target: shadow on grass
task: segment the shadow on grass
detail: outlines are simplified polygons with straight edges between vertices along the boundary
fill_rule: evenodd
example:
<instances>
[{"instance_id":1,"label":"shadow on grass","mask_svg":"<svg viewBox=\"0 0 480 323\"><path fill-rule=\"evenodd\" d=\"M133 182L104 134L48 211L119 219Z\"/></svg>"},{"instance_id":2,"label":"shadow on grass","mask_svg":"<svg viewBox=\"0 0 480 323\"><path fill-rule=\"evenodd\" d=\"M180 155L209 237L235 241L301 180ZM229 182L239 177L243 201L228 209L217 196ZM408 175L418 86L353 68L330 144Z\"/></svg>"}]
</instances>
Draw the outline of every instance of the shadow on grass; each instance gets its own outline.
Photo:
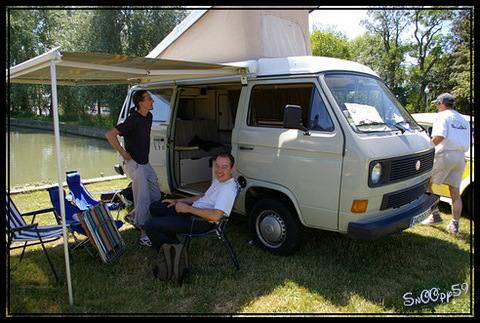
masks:
<instances>
[{"instance_id":1,"label":"shadow on grass","mask_svg":"<svg viewBox=\"0 0 480 323\"><path fill-rule=\"evenodd\" d=\"M237 254L242 269L236 270L221 242L210 238L193 238L189 256L191 270L181 288L175 281L161 282L153 278L152 268L155 264L156 255L154 250L138 245L139 232L126 225L120 230L127 244L127 251L110 266L103 264L100 259L93 259L83 250L74 252L74 262L72 269L75 307L69 308L65 281L55 285L53 278L34 282L29 277L28 268L22 271L22 264L10 281L11 313L52 313L101 314L105 313L155 315L180 314L196 314L301 313L428 313L442 311L440 300L406 307L404 295L409 292L412 298L420 297L421 291L437 288L442 292L451 291L452 285L464 283L470 269L470 252L447 240L420 234L412 229L376 242L358 242L340 234L310 229L306 229L304 243L295 255L287 257L273 256L248 243L249 237L246 217L233 216L227 229L228 236ZM48 265L40 255L41 251L34 251L26 255L31 265L42 269L46 276L50 275ZM62 245L51 250L56 267L62 269L63 251ZM463 239L470 239L468 233Z\"/></svg>"}]
</instances>

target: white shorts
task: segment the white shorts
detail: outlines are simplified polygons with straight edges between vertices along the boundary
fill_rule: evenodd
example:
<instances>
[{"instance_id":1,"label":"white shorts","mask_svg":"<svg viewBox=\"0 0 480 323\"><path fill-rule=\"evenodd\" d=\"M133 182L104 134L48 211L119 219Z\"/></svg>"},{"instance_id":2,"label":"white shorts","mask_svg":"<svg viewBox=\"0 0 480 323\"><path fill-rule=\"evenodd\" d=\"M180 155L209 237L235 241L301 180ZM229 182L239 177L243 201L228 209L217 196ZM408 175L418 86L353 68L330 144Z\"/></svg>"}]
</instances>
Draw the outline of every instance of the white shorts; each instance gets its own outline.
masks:
<instances>
[{"instance_id":1,"label":"white shorts","mask_svg":"<svg viewBox=\"0 0 480 323\"><path fill-rule=\"evenodd\" d=\"M464 152L460 150L444 150L439 153L435 154L432 177L432 182L437 185L446 184L455 187L460 187L466 163L465 156Z\"/></svg>"}]
</instances>

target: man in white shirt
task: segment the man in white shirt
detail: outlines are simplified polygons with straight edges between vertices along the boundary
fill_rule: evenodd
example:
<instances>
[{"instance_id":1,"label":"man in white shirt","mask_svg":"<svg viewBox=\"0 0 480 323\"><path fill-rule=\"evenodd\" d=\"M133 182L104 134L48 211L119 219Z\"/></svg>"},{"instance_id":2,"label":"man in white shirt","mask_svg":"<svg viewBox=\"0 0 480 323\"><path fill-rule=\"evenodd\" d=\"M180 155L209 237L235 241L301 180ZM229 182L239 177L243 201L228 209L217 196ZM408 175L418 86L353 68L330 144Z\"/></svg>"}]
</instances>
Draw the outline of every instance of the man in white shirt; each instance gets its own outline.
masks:
<instances>
[{"instance_id":1,"label":"man in white shirt","mask_svg":"<svg viewBox=\"0 0 480 323\"><path fill-rule=\"evenodd\" d=\"M231 154L225 153L217 156L214 163L214 169L215 179L205 194L179 199L165 199L161 201L153 202L150 206L150 211L152 218L145 223L145 230L155 249L159 250L164 243L174 244L178 242L176 235L178 233L189 233L192 223L191 217L200 217L209 221L194 221L193 233L201 233L209 230L214 227L214 222L218 222L222 218L224 214L229 215L232 210L237 191L237 185L233 177L234 165L234 159Z\"/></svg>"},{"instance_id":2,"label":"man in white shirt","mask_svg":"<svg viewBox=\"0 0 480 323\"><path fill-rule=\"evenodd\" d=\"M459 113L453 109L454 97L448 93L442 93L436 100L437 108L439 112L432 129L432 141L435 146L435 155L432 178L428 191L432 192L431 188L432 184L440 185L444 184L448 185L452 203L452 222L446 227L453 233L458 233L458 222L461 216L463 206L459 188L465 168L465 152L470 148L470 126L468 121ZM436 209L430 218L422 223L429 225L435 225L444 223Z\"/></svg>"}]
</instances>

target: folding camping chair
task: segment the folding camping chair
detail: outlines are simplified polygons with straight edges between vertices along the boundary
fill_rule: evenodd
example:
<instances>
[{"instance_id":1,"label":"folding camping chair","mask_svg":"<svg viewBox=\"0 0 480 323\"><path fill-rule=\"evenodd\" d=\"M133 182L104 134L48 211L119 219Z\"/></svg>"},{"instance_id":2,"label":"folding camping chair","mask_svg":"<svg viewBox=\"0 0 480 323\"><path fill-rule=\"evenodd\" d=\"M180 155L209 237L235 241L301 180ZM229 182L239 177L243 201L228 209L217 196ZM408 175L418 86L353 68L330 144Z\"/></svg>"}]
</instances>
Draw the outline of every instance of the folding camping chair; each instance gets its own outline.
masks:
<instances>
[{"instance_id":1,"label":"folding camping chair","mask_svg":"<svg viewBox=\"0 0 480 323\"><path fill-rule=\"evenodd\" d=\"M225 214L218 222L216 222L214 227L208 231L201 233L193 233L194 223L196 221L208 221L204 219L197 217L192 217L192 221L190 231L189 233L180 233L178 234L185 237L184 245L188 253L188 251L192 236L193 237L210 237L217 238L222 241L222 242L225 247L227 252L235 266L238 270L240 268L239 265L236 254L227 237L225 230L227 224L229 219L229 215ZM235 198L235 202L240 192L241 188L236 182L237 188L237 192Z\"/></svg>"},{"instance_id":2,"label":"folding camping chair","mask_svg":"<svg viewBox=\"0 0 480 323\"><path fill-rule=\"evenodd\" d=\"M81 183L80 174L76 171L67 171L66 174L67 183L71 194L77 207L83 211L87 210L94 206L99 205L101 202L93 198L93 197L88 191L82 182ZM109 210L117 210L117 220L118 220L120 209L126 205L123 203L119 203L117 204L113 202L118 193L122 191L113 191L114 194L110 202L106 203Z\"/></svg>"},{"instance_id":3,"label":"folding camping chair","mask_svg":"<svg viewBox=\"0 0 480 323\"><path fill-rule=\"evenodd\" d=\"M114 220L113 220L109 211L103 202L81 213L79 218L90 240L96 247L103 262L109 264L121 255L126 250L126 245L119 232Z\"/></svg>"},{"instance_id":4,"label":"folding camping chair","mask_svg":"<svg viewBox=\"0 0 480 323\"><path fill-rule=\"evenodd\" d=\"M7 193L6 196L6 231L8 235L7 246L8 256L10 256L10 250L19 248L23 248L18 264L11 270L9 274L13 273L21 263L27 246L31 246L39 244L41 245L55 278L57 282L59 280L53 264L44 245L46 243L57 240L62 237L63 234L62 225L38 226L38 223L34 223L35 217L38 214L42 214L50 212L55 212L55 208L50 208L21 214ZM22 216L33 216L31 224L27 225ZM12 247L12 242L24 242L23 245Z\"/></svg>"},{"instance_id":5,"label":"folding camping chair","mask_svg":"<svg viewBox=\"0 0 480 323\"><path fill-rule=\"evenodd\" d=\"M92 258L96 258L96 255L87 247L87 243L90 241L87 234L80 221L79 216L82 212L79 208L68 201L65 197L66 196L64 193L65 216L67 225L69 225L69 230L72 234L76 243L77 244L69 249L71 250L75 250L80 247L83 246L92 257ZM60 213L59 186L55 186L47 189L49 193L52 205L56 208L57 214L61 214ZM78 233L87 237L87 239L80 241L74 233ZM124 224L118 219L115 223L118 229ZM61 223L61 217L57 220Z\"/></svg>"}]
</instances>

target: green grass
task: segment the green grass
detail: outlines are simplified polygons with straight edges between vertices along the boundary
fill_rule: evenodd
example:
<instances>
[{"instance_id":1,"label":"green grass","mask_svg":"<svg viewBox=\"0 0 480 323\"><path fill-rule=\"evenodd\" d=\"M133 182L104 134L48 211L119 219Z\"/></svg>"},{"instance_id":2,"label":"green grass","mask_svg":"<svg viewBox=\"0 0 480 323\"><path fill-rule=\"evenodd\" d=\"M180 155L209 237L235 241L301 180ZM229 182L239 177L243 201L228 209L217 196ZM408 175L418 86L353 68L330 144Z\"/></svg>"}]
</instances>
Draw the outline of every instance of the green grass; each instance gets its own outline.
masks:
<instances>
[{"instance_id":1,"label":"green grass","mask_svg":"<svg viewBox=\"0 0 480 323\"><path fill-rule=\"evenodd\" d=\"M237 254L241 268L237 271L220 242L214 239L194 238L189 252L191 272L181 287L174 281L160 282L154 279L152 272L156 256L154 250L138 245L139 232L127 223L120 230L127 245L127 251L109 267L99 259L92 259L84 249L73 252L74 262L71 269L75 307L69 305L65 280L56 283L39 246L30 248L19 268L7 280L6 315L26 314L79 315L111 314L174 315L233 315L240 316L253 314L268 315L278 314L309 315L401 315L473 315L473 305L470 292L473 287L473 227L470 235L470 219L461 218L460 235L454 236L446 232L446 222L451 218L449 206L443 205L441 209L445 224L437 227L418 226L377 242L359 242L337 233L306 229L304 242L297 254L287 257L273 256L249 244L248 222L245 216L233 215L227 229L228 235ZM470 290L443 303L439 300L405 307L404 294L419 297L423 290L435 288L444 293L452 291L452 285L467 283ZM44 190L22 194L14 194L12 198L21 212L49 207L48 193ZM47 246L58 271L62 271L64 265L62 239ZM92 192L123 188L127 183L126 179L100 183L90 184L86 187ZM19 253L14 250L11 262L15 265Z\"/></svg>"}]
</instances>

